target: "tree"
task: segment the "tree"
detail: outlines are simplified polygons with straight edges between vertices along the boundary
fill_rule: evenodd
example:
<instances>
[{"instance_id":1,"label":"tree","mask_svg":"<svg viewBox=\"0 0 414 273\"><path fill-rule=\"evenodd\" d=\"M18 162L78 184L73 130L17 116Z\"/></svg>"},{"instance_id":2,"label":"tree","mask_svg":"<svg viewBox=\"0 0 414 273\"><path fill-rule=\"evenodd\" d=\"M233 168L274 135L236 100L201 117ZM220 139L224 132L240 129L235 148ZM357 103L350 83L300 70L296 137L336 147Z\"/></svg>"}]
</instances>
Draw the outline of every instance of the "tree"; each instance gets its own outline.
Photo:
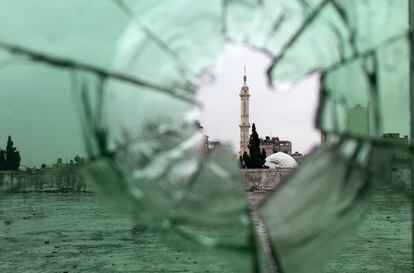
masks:
<instances>
[{"instance_id":1,"label":"tree","mask_svg":"<svg viewBox=\"0 0 414 273\"><path fill-rule=\"evenodd\" d=\"M262 168L269 168L269 167L264 165L266 161L267 155L265 149L262 149L261 158L261 159L263 163Z\"/></svg>"},{"instance_id":2,"label":"tree","mask_svg":"<svg viewBox=\"0 0 414 273\"><path fill-rule=\"evenodd\" d=\"M260 141L256 128L255 124L253 122L252 128L252 132L250 136L248 148L249 149L249 153L245 152L244 153L240 158L241 166L243 168L265 168L264 165L266 157L266 153L264 149L263 148L261 152L260 150Z\"/></svg>"},{"instance_id":3,"label":"tree","mask_svg":"<svg viewBox=\"0 0 414 273\"><path fill-rule=\"evenodd\" d=\"M267 155L266 156L266 152L265 149L262 149L261 153L261 157L260 157L263 162L263 165L265 163Z\"/></svg>"},{"instance_id":4,"label":"tree","mask_svg":"<svg viewBox=\"0 0 414 273\"><path fill-rule=\"evenodd\" d=\"M79 164L81 160L80 156L78 155L77 154L74 158L74 161L77 163L75 164Z\"/></svg>"},{"instance_id":5,"label":"tree","mask_svg":"<svg viewBox=\"0 0 414 273\"><path fill-rule=\"evenodd\" d=\"M243 153L242 160L245 163L243 164L245 168L251 168L251 161L250 157L246 151Z\"/></svg>"},{"instance_id":6,"label":"tree","mask_svg":"<svg viewBox=\"0 0 414 273\"><path fill-rule=\"evenodd\" d=\"M250 164L250 168L262 168L265 162L265 158L262 158L262 154L260 150L260 141L256 128L255 124L253 122L252 128L252 132L250 136L248 148L249 148Z\"/></svg>"},{"instance_id":7,"label":"tree","mask_svg":"<svg viewBox=\"0 0 414 273\"><path fill-rule=\"evenodd\" d=\"M7 170L7 167L6 154L4 150L0 149L0 170Z\"/></svg>"},{"instance_id":8,"label":"tree","mask_svg":"<svg viewBox=\"0 0 414 273\"><path fill-rule=\"evenodd\" d=\"M7 144L5 152L6 168L6 170L18 170L18 167L19 169L21 159L19 151L13 146L14 144L10 136L8 136Z\"/></svg>"},{"instance_id":9,"label":"tree","mask_svg":"<svg viewBox=\"0 0 414 273\"><path fill-rule=\"evenodd\" d=\"M243 161L243 158L240 154L239 159L239 165L241 169L247 168L246 167Z\"/></svg>"},{"instance_id":10,"label":"tree","mask_svg":"<svg viewBox=\"0 0 414 273\"><path fill-rule=\"evenodd\" d=\"M75 164L79 165L85 163L85 159L84 158L79 156L80 155L76 155L73 160L75 163Z\"/></svg>"}]
</instances>

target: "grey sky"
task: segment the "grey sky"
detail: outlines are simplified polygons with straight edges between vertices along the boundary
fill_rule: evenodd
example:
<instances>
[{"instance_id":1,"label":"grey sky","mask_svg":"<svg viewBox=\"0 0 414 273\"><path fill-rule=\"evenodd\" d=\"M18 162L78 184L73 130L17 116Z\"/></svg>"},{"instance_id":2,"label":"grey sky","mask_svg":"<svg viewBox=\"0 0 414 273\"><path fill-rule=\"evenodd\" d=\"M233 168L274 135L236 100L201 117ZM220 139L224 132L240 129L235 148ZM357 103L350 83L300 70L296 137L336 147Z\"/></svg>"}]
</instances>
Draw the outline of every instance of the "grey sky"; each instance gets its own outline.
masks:
<instances>
[{"instance_id":1,"label":"grey sky","mask_svg":"<svg viewBox=\"0 0 414 273\"><path fill-rule=\"evenodd\" d=\"M255 123L260 136L272 135L278 136L282 139L290 139L293 143L293 150L306 153L315 145L320 144L320 133L314 127L315 114L318 102L318 79L317 75L305 80L297 85L291 91L277 92L270 90L266 82L265 72L270 60L263 54L240 45L231 44L227 47L219 68L218 77L214 83L201 89L197 98L204 103L204 110L201 120L206 134L212 139L228 142L233 146L234 151L238 151L239 143L240 101L239 95L243 74L243 65L247 67L248 86L250 87L250 122Z\"/></svg>"}]
</instances>

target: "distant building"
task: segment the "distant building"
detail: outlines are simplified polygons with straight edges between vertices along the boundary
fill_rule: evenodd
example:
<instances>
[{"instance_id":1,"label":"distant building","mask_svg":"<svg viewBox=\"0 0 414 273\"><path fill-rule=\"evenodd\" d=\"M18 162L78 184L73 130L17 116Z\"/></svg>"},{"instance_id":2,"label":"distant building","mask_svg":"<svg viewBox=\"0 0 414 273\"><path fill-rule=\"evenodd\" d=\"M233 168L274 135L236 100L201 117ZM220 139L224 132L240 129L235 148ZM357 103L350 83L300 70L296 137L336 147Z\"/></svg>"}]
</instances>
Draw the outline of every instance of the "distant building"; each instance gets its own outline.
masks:
<instances>
[{"instance_id":1,"label":"distant building","mask_svg":"<svg viewBox=\"0 0 414 273\"><path fill-rule=\"evenodd\" d=\"M405 189L409 194L411 191L411 154L404 149L396 149L391 150L392 156L390 164L391 166L391 183L395 186L401 189ZM408 134L401 138L399 133L384 133L382 136L383 139L390 142L402 145L409 145L409 141Z\"/></svg>"},{"instance_id":2,"label":"distant building","mask_svg":"<svg viewBox=\"0 0 414 273\"><path fill-rule=\"evenodd\" d=\"M273 137L271 138L268 136L266 136L265 139L260 139L260 150L264 149L266 153L266 155L270 155L278 152L282 152L287 154L290 155L292 154L292 144L290 141L286 140L281 140L277 137Z\"/></svg>"},{"instance_id":3,"label":"distant building","mask_svg":"<svg viewBox=\"0 0 414 273\"><path fill-rule=\"evenodd\" d=\"M41 169L46 169L59 168L63 168L74 167L85 163L86 160L78 155L77 154L74 158L69 161L69 163L63 163L63 162L62 158L57 158L56 163L50 166L50 165L43 164L41 165Z\"/></svg>"},{"instance_id":4,"label":"distant building","mask_svg":"<svg viewBox=\"0 0 414 273\"><path fill-rule=\"evenodd\" d=\"M348 132L352 134L364 136L368 136L370 132L369 119L369 108L365 106L359 105L361 104L356 104L356 105L348 110L347 124L346 128Z\"/></svg>"},{"instance_id":5,"label":"distant building","mask_svg":"<svg viewBox=\"0 0 414 273\"><path fill-rule=\"evenodd\" d=\"M408 145L409 144L409 140L408 135L403 136L405 137L400 137L400 134L398 133L384 133L382 136L383 139L389 140L396 143Z\"/></svg>"},{"instance_id":6,"label":"distant building","mask_svg":"<svg viewBox=\"0 0 414 273\"><path fill-rule=\"evenodd\" d=\"M409 164L410 154L405 152L405 150L397 149L392 150L393 156L393 165L397 166L397 168L403 168L410 169ZM400 133L385 133L382 135L382 139L389 141L396 144L405 145L409 145L409 140L408 135L403 136L405 137L400 137Z\"/></svg>"},{"instance_id":7,"label":"distant building","mask_svg":"<svg viewBox=\"0 0 414 273\"><path fill-rule=\"evenodd\" d=\"M304 157L304 155L302 153L296 152L295 153L290 155L298 162L302 161Z\"/></svg>"},{"instance_id":8,"label":"distant building","mask_svg":"<svg viewBox=\"0 0 414 273\"><path fill-rule=\"evenodd\" d=\"M56 163L52 165L52 168L59 168L64 167L68 164L63 164L62 158L57 158Z\"/></svg>"},{"instance_id":9,"label":"distant building","mask_svg":"<svg viewBox=\"0 0 414 273\"><path fill-rule=\"evenodd\" d=\"M209 144L209 150L213 149L220 145L222 143L219 141L210 141Z\"/></svg>"},{"instance_id":10,"label":"distant building","mask_svg":"<svg viewBox=\"0 0 414 273\"><path fill-rule=\"evenodd\" d=\"M355 105L347 110L346 122L345 126L345 132L352 135L361 136L369 136L370 132L370 122L369 107L359 104L355 104ZM327 143L327 139L328 135L324 132L321 132L321 144L323 145Z\"/></svg>"}]
</instances>

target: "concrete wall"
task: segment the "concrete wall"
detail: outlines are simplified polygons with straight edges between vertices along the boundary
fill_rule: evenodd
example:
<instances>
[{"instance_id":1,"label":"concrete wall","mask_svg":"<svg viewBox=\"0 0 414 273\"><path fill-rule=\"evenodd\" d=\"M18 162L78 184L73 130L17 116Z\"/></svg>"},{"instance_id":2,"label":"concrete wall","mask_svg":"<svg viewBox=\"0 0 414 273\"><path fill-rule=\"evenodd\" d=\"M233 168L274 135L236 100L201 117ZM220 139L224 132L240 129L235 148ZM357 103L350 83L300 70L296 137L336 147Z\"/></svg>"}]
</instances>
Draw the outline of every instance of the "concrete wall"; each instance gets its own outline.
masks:
<instances>
[{"instance_id":1,"label":"concrete wall","mask_svg":"<svg viewBox=\"0 0 414 273\"><path fill-rule=\"evenodd\" d=\"M4 191L21 192L91 192L95 190L92 183L87 181L79 172L76 168L54 168L52 169L43 169L32 171L0 171L0 192ZM281 178L289 174L292 169L288 168L280 168L276 169L243 169L242 173L244 177L247 191L256 192L265 192L270 191L276 187L280 182Z\"/></svg>"},{"instance_id":2,"label":"concrete wall","mask_svg":"<svg viewBox=\"0 0 414 273\"><path fill-rule=\"evenodd\" d=\"M262 191L270 191L274 189L280 182L281 178L289 174L293 170L290 168L278 168L276 169L242 169L242 173L245 179L246 185L246 191L256 191L258 192Z\"/></svg>"},{"instance_id":3,"label":"concrete wall","mask_svg":"<svg viewBox=\"0 0 414 273\"><path fill-rule=\"evenodd\" d=\"M52 169L43 169L32 171L0 171L0 192L4 191L21 192L87 192L92 190L90 185L87 185L86 180L79 172L77 168L56 168Z\"/></svg>"}]
</instances>

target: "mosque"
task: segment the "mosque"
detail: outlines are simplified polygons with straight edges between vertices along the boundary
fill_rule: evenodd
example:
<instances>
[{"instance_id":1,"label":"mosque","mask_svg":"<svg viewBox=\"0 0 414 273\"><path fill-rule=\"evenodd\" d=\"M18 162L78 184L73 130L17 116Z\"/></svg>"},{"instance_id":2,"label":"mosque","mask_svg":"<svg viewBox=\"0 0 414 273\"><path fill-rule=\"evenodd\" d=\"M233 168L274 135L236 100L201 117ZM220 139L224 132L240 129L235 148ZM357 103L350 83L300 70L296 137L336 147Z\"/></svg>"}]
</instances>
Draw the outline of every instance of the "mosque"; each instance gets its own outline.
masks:
<instances>
[{"instance_id":1,"label":"mosque","mask_svg":"<svg viewBox=\"0 0 414 273\"><path fill-rule=\"evenodd\" d=\"M292 155L292 142L288 140L281 140L277 137L271 137L267 136L264 138L260 138L260 150L264 149L267 156L265 166L272 168L293 168L297 166L297 161L300 161L303 156L303 154L296 152ZM249 153L248 144L249 146L250 132L249 109L249 103L250 95L249 88L247 84L247 80L246 69L244 69L243 84L240 91L241 105L241 119L239 127L240 127L240 144L239 155L243 155L245 152Z\"/></svg>"},{"instance_id":2,"label":"mosque","mask_svg":"<svg viewBox=\"0 0 414 273\"><path fill-rule=\"evenodd\" d=\"M267 136L263 138L260 138L260 150L264 149L267 156L265 166L269 167L269 169L285 169L297 167L297 162L301 161L303 157L303 154L298 152L292 153L292 142L288 140L282 140L277 137L271 137ZM240 91L241 105L241 118L239 127L240 129L240 149L237 158L245 152L249 153L248 144L249 146L250 133L249 106L250 92L249 87L247 84L247 80L246 69L244 69L243 84ZM204 135L203 153L207 153L216 146L220 143L216 141L209 141L209 136ZM197 126L201 129L204 129L198 121Z\"/></svg>"}]
</instances>

